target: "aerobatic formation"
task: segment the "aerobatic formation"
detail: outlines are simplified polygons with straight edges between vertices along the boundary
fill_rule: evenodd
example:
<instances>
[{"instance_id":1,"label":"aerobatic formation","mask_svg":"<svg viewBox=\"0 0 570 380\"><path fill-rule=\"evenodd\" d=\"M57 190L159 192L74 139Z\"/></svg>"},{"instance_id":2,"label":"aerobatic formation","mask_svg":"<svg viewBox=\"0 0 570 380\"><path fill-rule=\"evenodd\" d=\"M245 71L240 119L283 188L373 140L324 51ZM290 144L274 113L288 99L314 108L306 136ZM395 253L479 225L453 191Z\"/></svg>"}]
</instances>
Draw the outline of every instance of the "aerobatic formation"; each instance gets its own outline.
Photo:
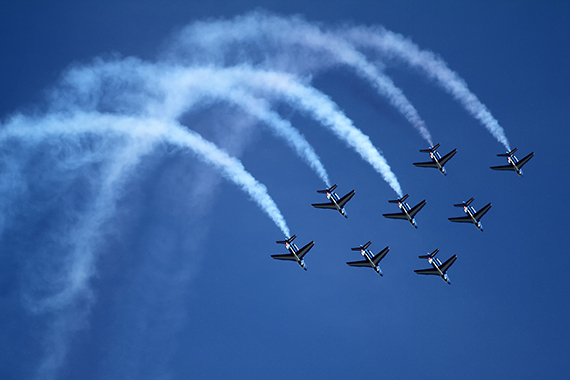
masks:
<instances>
[{"instance_id":1,"label":"aerobatic formation","mask_svg":"<svg viewBox=\"0 0 570 380\"><path fill-rule=\"evenodd\" d=\"M18 200L23 188L31 195L39 176L50 183L78 181L88 188L81 195L90 202L88 207L72 208L66 239L57 250L62 262L34 284L53 284L46 288L31 288L29 299L35 313L54 313L50 341L44 346L52 348L41 365L42 372L56 371L65 357L68 337L81 323L69 324L67 320L92 303L90 283L94 275L103 230L115 213L117 204L131 180L141 177L140 165L146 156L171 150L192 156L209 165L247 194L282 232L287 253L272 255L274 259L294 261L306 270L305 257L315 244L312 240L300 249L295 245L286 220L265 186L248 171L241 161L187 125L188 115L208 107L222 105L256 120L288 145L324 184L328 202L311 204L316 208L332 209L347 217L346 207L355 194L355 189L340 198L315 148L291 122L279 114L277 106L283 103L311 118L369 164L396 194L399 213L385 213L383 217L406 220L417 229L416 216L426 203L426 199L411 208L388 161L366 133L359 129L331 98L311 85L312 78L328 68L344 68L358 77L397 111L431 148L419 150L429 154L431 161L414 163L418 167L436 168L445 176L445 167L458 150L440 156L425 122L405 94L383 70L383 63L402 63L417 70L450 95L506 149L507 165L490 167L494 170L512 170L522 176L521 168L533 157L533 152L519 161L510 146L503 129L487 108L469 89L466 83L435 54L421 49L407 38L380 27L341 26L331 27L309 22L300 17L286 17L258 11L231 19L195 22L180 30L167 44L164 52L154 61L132 58L98 58L87 64L77 64L70 68L50 92L42 111L16 113L0 123L0 141L5 155L3 173L11 181L3 181L0 187L4 200L1 225L5 230L16 217L9 207ZM388 246L376 254L369 250L370 242L354 249L362 254L364 260L347 262L349 266L370 267L382 276L379 264L389 251ZM471 205L472 199L462 203L466 216L452 217L451 221L472 223L482 231L480 219L491 207L490 203L477 212ZM455 255L442 264L435 256L437 250L425 257L434 268L415 270L420 274L437 274L449 283L446 272L456 259ZM34 178L30 169L37 160L37 151L47 157L45 170ZM85 174L88 168L95 170L96 175Z\"/></svg>"},{"instance_id":2,"label":"aerobatic formation","mask_svg":"<svg viewBox=\"0 0 570 380\"><path fill-rule=\"evenodd\" d=\"M439 275L446 283L451 284L447 272L458 256L454 255L443 263L435 255L439 252L438 248L434 252L418 256L427 260L434 268L414 270L416 274ZM478 211L470 204L474 201L473 197L466 201L452 206L457 207L462 207L467 216L461 217L452 217L448 218L451 222L472 223L482 232L483 228L480 219L493 207L490 202ZM425 199L413 207L409 206L406 200L410 194L406 194L402 197L387 202L392 203L397 203L401 211L397 213L387 213L382 215L387 218L408 220L417 230L417 224L414 217L428 203ZM372 241L368 241L365 245L351 249L360 252L366 259L361 261L347 262L349 266L371 267L382 277L384 273L380 270L379 263L389 251L389 247L374 255L368 248ZM332 191L336 189L337 183L330 188L316 191L320 193L326 193L331 202L322 204L312 204L313 207L320 208L336 209L347 219L347 215L344 206L356 194L354 189L342 198ZM457 153L456 148L442 158L436 150L440 143L427 149L421 149L420 152L429 152L433 162L414 163L415 166L437 168L442 174L447 175L443 165ZM314 240L300 250L293 244L291 249L291 242L297 235L293 235L288 241L277 241L277 243L286 243L292 254L284 255L272 255L273 258L287 260L297 260L304 270L308 270L302 258L314 245ZM498 154L498 156L507 157L509 165L490 167L496 170L512 170L522 177L521 167L533 157L534 153L529 154L519 161L514 155L515 149L505 154Z\"/></svg>"}]
</instances>

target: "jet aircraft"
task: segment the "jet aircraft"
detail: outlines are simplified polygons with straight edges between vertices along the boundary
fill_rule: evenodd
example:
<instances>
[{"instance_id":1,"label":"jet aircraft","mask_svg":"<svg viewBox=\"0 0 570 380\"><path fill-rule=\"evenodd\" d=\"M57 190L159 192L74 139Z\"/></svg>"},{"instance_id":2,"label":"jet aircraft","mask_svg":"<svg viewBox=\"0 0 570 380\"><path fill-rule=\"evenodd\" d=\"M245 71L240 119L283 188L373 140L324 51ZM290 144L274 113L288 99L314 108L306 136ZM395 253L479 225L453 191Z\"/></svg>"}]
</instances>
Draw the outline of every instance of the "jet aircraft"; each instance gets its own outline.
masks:
<instances>
[{"instance_id":1,"label":"jet aircraft","mask_svg":"<svg viewBox=\"0 0 570 380\"><path fill-rule=\"evenodd\" d=\"M420 152L430 153L429 154L432 161L430 162L425 162L413 163L414 166L420 167L424 167L437 168L443 175L447 175L444 166L456 153L458 149L455 149L441 158L440 154L436 150L440 145L439 143L434 146L427 149L421 149Z\"/></svg>"},{"instance_id":2,"label":"jet aircraft","mask_svg":"<svg viewBox=\"0 0 570 380\"><path fill-rule=\"evenodd\" d=\"M482 225L479 221L483 216L491 207L491 203L488 204L481 209L482 210L477 211L470 205L474 199L473 197L467 201L460 204L454 204L454 207L463 207L464 211L468 216L463 217L459 217L447 218L453 222L458 222L473 223L480 231L484 231Z\"/></svg>"},{"instance_id":3,"label":"jet aircraft","mask_svg":"<svg viewBox=\"0 0 570 380\"><path fill-rule=\"evenodd\" d=\"M379 262L383 259L388 252L389 251L389 247L384 248L382 251L375 255L371 251L367 249L371 243L371 240L362 246L350 249L356 251L360 251L365 260L348 262L346 263L350 266L361 267L372 267L381 277L383 274L379 266Z\"/></svg>"},{"instance_id":4,"label":"jet aircraft","mask_svg":"<svg viewBox=\"0 0 570 380\"><path fill-rule=\"evenodd\" d=\"M502 157L507 157L508 165L500 166L492 166L491 169L496 170L510 170L515 171L518 175L522 177L523 173L521 169L523 165L525 165L534 155L534 151L520 160L518 160L514 153L518 148L514 148L512 151L502 154L497 154L497 156Z\"/></svg>"},{"instance_id":5,"label":"jet aircraft","mask_svg":"<svg viewBox=\"0 0 570 380\"><path fill-rule=\"evenodd\" d=\"M442 264L440 260L434 256L438 253L439 249L437 249L430 254L426 255L420 255L419 258L423 259L427 259L428 261L433 267L428 269L414 270L415 273L427 275L438 275L445 281L450 284L449 278L446 272L449 268L457 259L457 255L454 255Z\"/></svg>"},{"instance_id":6,"label":"jet aircraft","mask_svg":"<svg viewBox=\"0 0 570 380\"><path fill-rule=\"evenodd\" d=\"M330 201L329 203L320 203L312 204L313 207L317 208L334 209L338 210L346 219L347 215L344 206L354 195L355 191L353 190L341 198L333 191L337 186L336 184L331 187L327 189L323 190L317 190L318 193L324 193Z\"/></svg>"},{"instance_id":7,"label":"jet aircraft","mask_svg":"<svg viewBox=\"0 0 570 380\"><path fill-rule=\"evenodd\" d=\"M417 213L425 206L426 200L421 201L421 202L412 208L404 201L408 198L409 194L407 194L401 198L394 200L389 200L388 203L398 203L398 207L402 210L400 213L393 213L383 214L383 216L387 218L400 219L407 219L416 229L417 225L414 218Z\"/></svg>"},{"instance_id":8,"label":"jet aircraft","mask_svg":"<svg viewBox=\"0 0 570 380\"><path fill-rule=\"evenodd\" d=\"M286 240L282 241L276 241L276 243L281 244L285 244L286 248L291 252L288 254L281 254L271 255L272 258L280 260L288 260L295 261L306 271L307 269L304 262L303 258L308 251L314 246L314 241L312 241L300 249L292 242L296 238L296 234Z\"/></svg>"}]
</instances>

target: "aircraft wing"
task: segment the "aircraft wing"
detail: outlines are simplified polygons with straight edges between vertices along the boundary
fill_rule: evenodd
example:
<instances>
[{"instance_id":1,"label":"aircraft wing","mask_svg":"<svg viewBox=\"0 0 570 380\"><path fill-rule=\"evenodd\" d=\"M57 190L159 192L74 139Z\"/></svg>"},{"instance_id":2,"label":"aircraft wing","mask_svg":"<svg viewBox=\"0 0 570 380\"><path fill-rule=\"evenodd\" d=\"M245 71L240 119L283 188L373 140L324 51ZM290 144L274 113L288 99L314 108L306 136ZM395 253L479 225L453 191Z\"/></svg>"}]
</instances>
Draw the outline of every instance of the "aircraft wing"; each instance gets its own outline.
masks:
<instances>
[{"instance_id":1,"label":"aircraft wing","mask_svg":"<svg viewBox=\"0 0 570 380\"><path fill-rule=\"evenodd\" d=\"M271 255L272 258L280 260L288 260L297 261L297 260L293 254L278 254L274 255Z\"/></svg>"},{"instance_id":2,"label":"aircraft wing","mask_svg":"<svg viewBox=\"0 0 570 380\"><path fill-rule=\"evenodd\" d=\"M313 207L318 208L330 209L334 209L336 210L337 208L335 204L331 202L327 203L320 203L312 204Z\"/></svg>"},{"instance_id":3,"label":"aircraft wing","mask_svg":"<svg viewBox=\"0 0 570 380\"><path fill-rule=\"evenodd\" d=\"M448 161L457 153L457 149L455 149L449 153L441 158L439 161L442 167Z\"/></svg>"},{"instance_id":4,"label":"aircraft wing","mask_svg":"<svg viewBox=\"0 0 570 380\"><path fill-rule=\"evenodd\" d=\"M478 222L482 217L491 207L491 203L488 204L474 214L474 217Z\"/></svg>"},{"instance_id":5,"label":"aircraft wing","mask_svg":"<svg viewBox=\"0 0 570 380\"><path fill-rule=\"evenodd\" d=\"M387 247L373 257L372 260L376 266L384 257L385 257L389 250L389 247Z\"/></svg>"},{"instance_id":6,"label":"aircraft wing","mask_svg":"<svg viewBox=\"0 0 570 380\"><path fill-rule=\"evenodd\" d=\"M355 194L355 190L352 190L352 191L344 196L337 202L340 207L342 208L354 195Z\"/></svg>"},{"instance_id":7,"label":"aircraft wing","mask_svg":"<svg viewBox=\"0 0 570 380\"><path fill-rule=\"evenodd\" d=\"M438 168L437 164L436 163L432 161L433 162L427 162L413 163L413 165L419 167L423 167Z\"/></svg>"},{"instance_id":8,"label":"aircraft wing","mask_svg":"<svg viewBox=\"0 0 570 380\"><path fill-rule=\"evenodd\" d=\"M429 268L431 269L414 270L415 273L427 275L440 275L439 271L435 268Z\"/></svg>"},{"instance_id":9,"label":"aircraft wing","mask_svg":"<svg viewBox=\"0 0 570 380\"><path fill-rule=\"evenodd\" d=\"M314 246L314 241L312 241L297 251L296 254L299 259L302 259L307 252Z\"/></svg>"},{"instance_id":10,"label":"aircraft wing","mask_svg":"<svg viewBox=\"0 0 570 380\"><path fill-rule=\"evenodd\" d=\"M517 162L516 164L519 169L525 164L534 156L534 152L531 153L522 159Z\"/></svg>"},{"instance_id":11,"label":"aircraft wing","mask_svg":"<svg viewBox=\"0 0 570 380\"><path fill-rule=\"evenodd\" d=\"M410 209L409 214L412 218L424 207L427 202L425 201L427 200L423 200L422 202Z\"/></svg>"},{"instance_id":12,"label":"aircraft wing","mask_svg":"<svg viewBox=\"0 0 570 380\"><path fill-rule=\"evenodd\" d=\"M501 166L494 166L490 167L491 169L496 170L508 170L515 171L516 169L511 165L503 165Z\"/></svg>"},{"instance_id":13,"label":"aircraft wing","mask_svg":"<svg viewBox=\"0 0 570 380\"><path fill-rule=\"evenodd\" d=\"M457 255L454 255L450 258L440 266L440 269L444 274L450 266L454 263L457 258Z\"/></svg>"},{"instance_id":14,"label":"aircraft wing","mask_svg":"<svg viewBox=\"0 0 570 380\"><path fill-rule=\"evenodd\" d=\"M450 221L455 222L473 223L473 219L469 216L464 216L466 217L458 217L448 218Z\"/></svg>"},{"instance_id":15,"label":"aircraft wing","mask_svg":"<svg viewBox=\"0 0 570 380\"><path fill-rule=\"evenodd\" d=\"M408 219L405 213L401 212L399 213L393 213L383 214L384 217L388 218L399 219L403 219L407 220Z\"/></svg>"},{"instance_id":16,"label":"aircraft wing","mask_svg":"<svg viewBox=\"0 0 570 380\"><path fill-rule=\"evenodd\" d=\"M371 265L369 261L367 260L362 260L360 261L356 261L348 262L346 263L350 266L361 267L371 267Z\"/></svg>"}]
</instances>

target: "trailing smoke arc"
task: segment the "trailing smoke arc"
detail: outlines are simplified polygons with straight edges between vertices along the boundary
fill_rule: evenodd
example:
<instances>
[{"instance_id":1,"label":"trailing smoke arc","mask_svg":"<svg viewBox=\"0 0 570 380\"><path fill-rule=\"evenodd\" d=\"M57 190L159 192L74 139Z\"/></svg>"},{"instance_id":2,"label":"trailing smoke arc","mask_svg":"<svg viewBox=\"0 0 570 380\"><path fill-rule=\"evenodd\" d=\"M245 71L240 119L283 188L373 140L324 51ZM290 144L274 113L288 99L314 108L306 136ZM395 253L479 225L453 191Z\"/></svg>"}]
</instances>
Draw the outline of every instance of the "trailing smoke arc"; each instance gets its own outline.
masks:
<instances>
[{"instance_id":1,"label":"trailing smoke arc","mask_svg":"<svg viewBox=\"0 0 570 380\"><path fill-rule=\"evenodd\" d=\"M345 66L351 69L368 83L406 118L427 142L432 146L433 140L429 131L416 109L394 82L345 39L330 31L325 30L318 25L310 23L299 17L282 17L264 12L253 12L233 19L203 22L197 22L186 27L172 44L167 57L178 61L182 59L190 64L211 64L231 66L242 63L248 63L272 69L304 74L323 70L331 66Z\"/></svg>"},{"instance_id":2,"label":"trailing smoke arc","mask_svg":"<svg viewBox=\"0 0 570 380\"><path fill-rule=\"evenodd\" d=\"M347 30L343 29L338 31L339 34L357 46L374 50L385 60L394 59L400 60L424 74L450 94L476 119L504 146L507 151L511 151L510 145L503 129L485 105L469 89L467 84L457 73L450 69L444 61L433 52L422 50L413 42L399 34L392 32L381 27L354 27Z\"/></svg>"}]
</instances>

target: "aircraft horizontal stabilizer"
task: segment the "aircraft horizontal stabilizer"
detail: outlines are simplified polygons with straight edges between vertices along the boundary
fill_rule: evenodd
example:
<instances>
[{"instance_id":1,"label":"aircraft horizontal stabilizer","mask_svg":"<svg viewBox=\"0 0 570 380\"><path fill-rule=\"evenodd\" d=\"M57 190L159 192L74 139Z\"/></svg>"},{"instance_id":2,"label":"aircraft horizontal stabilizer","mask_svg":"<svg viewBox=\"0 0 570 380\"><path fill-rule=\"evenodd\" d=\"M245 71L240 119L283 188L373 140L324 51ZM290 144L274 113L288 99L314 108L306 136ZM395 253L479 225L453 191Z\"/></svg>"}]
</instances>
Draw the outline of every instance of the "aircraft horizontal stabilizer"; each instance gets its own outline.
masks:
<instances>
[{"instance_id":1,"label":"aircraft horizontal stabilizer","mask_svg":"<svg viewBox=\"0 0 570 380\"><path fill-rule=\"evenodd\" d=\"M368 241L365 245L359 247L351 248L351 250L356 251L360 251L362 249L366 249L370 246L371 242L372 241Z\"/></svg>"},{"instance_id":2,"label":"aircraft horizontal stabilizer","mask_svg":"<svg viewBox=\"0 0 570 380\"><path fill-rule=\"evenodd\" d=\"M323 190L317 190L317 193L324 193L331 192L335 190L337 186L337 184L334 184L333 186L327 189Z\"/></svg>"},{"instance_id":3,"label":"aircraft horizontal stabilizer","mask_svg":"<svg viewBox=\"0 0 570 380\"><path fill-rule=\"evenodd\" d=\"M452 206L457 207L461 207L468 206L473 202L474 198L472 198L467 201L460 204L455 204Z\"/></svg>"},{"instance_id":4,"label":"aircraft horizontal stabilizer","mask_svg":"<svg viewBox=\"0 0 570 380\"><path fill-rule=\"evenodd\" d=\"M435 249L433 252L426 255L422 255L418 256L419 258L424 259L432 258L436 256L436 255L439 251L439 249Z\"/></svg>"},{"instance_id":5,"label":"aircraft horizontal stabilizer","mask_svg":"<svg viewBox=\"0 0 570 380\"><path fill-rule=\"evenodd\" d=\"M515 148L509 152L501 154L497 154L498 157L507 157L513 155L517 150L517 148Z\"/></svg>"},{"instance_id":6,"label":"aircraft horizontal stabilizer","mask_svg":"<svg viewBox=\"0 0 570 380\"><path fill-rule=\"evenodd\" d=\"M434 146L427 149L420 149L420 152L424 152L427 153L432 152L437 149L440 145L440 143L439 143Z\"/></svg>"},{"instance_id":7,"label":"aircraft horizontal stabilizer","mask_svg":"<svg viewBox=\"0 0 570 380\"><path fill-rule=\"evenodd\" d=\"M280 241L276 241L276 243L280 244L284 244L291 243L296 237L296 235L294 235L292 236L286 240Z\"/></svg>"},{"instance_id":8,"label":"aircraft horizontal stabilizer","mask_svg":"<svg viewBox=\"0 0 570 380\"><path fill-rule=\"evenodd\" d=\"M397 203L404 202L409 196L409 194L407 194L402 197L395 200L388 200L389 203Z\"/></svg>"}]
</instances>

